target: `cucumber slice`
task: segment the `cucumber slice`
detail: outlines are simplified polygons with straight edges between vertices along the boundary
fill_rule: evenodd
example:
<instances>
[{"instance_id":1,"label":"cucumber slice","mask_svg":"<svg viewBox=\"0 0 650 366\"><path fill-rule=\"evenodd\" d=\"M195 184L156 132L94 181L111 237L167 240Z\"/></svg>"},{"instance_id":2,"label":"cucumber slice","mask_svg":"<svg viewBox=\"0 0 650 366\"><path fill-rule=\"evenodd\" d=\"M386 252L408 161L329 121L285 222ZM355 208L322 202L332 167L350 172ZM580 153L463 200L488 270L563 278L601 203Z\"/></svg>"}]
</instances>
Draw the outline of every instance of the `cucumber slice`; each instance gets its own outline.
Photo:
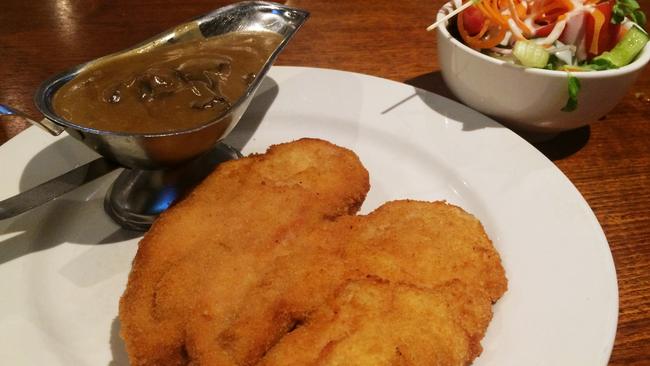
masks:
<instances>
[{"instance_id":1,"label":"cucumber slice","mask_svg":"<svg viewBox=\"0 0 650 366\"><path fill-rule=\"evenodd\" d=\"M649 39L647 34L633 25L625 34L612 50L603 53L592 60L592 63L599 65L606 66L610 68L618 68L626 65L633 61L645 46Z\"/></svg>"},{"instance_id":2,"label":"cucumber slice","mask_svg":"<svg viewBox=\"0 0 650 366\"><path fill-rule=\"evenodd\" d=\"M544 68L548 62L550 54L545 48L532 41L526 40L519 40L514 44L513 54L523 66L539 68Z\"/></svg>"}]
</instances>

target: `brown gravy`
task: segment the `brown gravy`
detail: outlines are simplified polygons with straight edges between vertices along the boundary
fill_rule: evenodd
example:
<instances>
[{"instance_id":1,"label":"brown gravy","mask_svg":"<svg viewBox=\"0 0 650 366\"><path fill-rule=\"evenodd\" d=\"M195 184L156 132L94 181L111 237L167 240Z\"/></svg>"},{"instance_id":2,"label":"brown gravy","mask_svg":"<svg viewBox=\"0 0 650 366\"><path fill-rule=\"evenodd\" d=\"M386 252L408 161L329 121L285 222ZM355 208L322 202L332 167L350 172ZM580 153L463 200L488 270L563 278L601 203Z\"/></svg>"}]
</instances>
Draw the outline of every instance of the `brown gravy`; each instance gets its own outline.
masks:
<instances>
[{"instance_id":1,"label":"brown gravy","mask_svg":"<svg viewBox=\"0 0 650 366\"><path fill-rule=\"evenodd\" d=\"M91 64L57 91L53 99L54 111L62 117L78 125L106 131L134 133L157 133L188 129L202 125L218 117L243 95L250 84L274 50L282 40L280 35L269 32L236 32L220 36L163 46L142 52L131 52Z\"/></svg>"}]
</instances>

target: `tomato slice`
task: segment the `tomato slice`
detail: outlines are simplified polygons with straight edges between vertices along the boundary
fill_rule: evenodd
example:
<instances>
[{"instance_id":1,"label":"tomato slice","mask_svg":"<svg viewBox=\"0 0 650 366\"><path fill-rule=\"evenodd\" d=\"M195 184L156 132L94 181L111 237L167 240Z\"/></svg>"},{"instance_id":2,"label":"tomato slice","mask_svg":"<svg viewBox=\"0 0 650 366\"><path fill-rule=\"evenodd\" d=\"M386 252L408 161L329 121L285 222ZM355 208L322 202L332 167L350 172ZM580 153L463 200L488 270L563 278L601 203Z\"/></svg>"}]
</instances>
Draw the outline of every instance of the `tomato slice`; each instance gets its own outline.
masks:
<instances>
[{"instance_id":1,"label":"tomato slice","mask_svg":"<svg viewBox=\"0 0 650 366\"><path fill-rule=\"evenodd\" d=\"M478 50L490 48L494 47L499 44L506 34L506 29L499 24L494 24L491 19L486 19L482 27L478 33L474 35L470 35L468 31L465 28L464 16L465 12L461 12L458 16L457 28L464 42L470 47Z\"/></svg>"},{"instance_id":2,"label":"tomato slice","mask_svg":"<svg viewBox=\"0 0 650 366\"><path fill-rule=\"evenodd\" d=\"M586 20L586 43L588 54L588 58L592 58L612 49L618 41L620 30L620 24L611 24L612 9L615 2L611 0L598 4L595 8L588 16Z\"/></svg>"},{"instance_id":3,"label":"tomato slice","mask_svg":"<svg viewBox=\"0 0 650 366\"><path fill-rule=\"evenodd\" d=\"M474 36L478 34L482 29L485 22L485 17L481 11L477 8L475 6L471 6L463 11L462 21L463 21L464 28L470 36Z\"/></svg>"},{"instance_id":4,"label":"tomato slice","mask_svg":"<svg viewBox=\"0 0 650 366\"><path fill-rule=\"evenodd\" d=\"M535 23L540 26L543 26L556 23L561 15L562 16L573 9L574 7L573 3L569 0L539 0L533 2L531 12Z\"/></svg>"}]
</instances>

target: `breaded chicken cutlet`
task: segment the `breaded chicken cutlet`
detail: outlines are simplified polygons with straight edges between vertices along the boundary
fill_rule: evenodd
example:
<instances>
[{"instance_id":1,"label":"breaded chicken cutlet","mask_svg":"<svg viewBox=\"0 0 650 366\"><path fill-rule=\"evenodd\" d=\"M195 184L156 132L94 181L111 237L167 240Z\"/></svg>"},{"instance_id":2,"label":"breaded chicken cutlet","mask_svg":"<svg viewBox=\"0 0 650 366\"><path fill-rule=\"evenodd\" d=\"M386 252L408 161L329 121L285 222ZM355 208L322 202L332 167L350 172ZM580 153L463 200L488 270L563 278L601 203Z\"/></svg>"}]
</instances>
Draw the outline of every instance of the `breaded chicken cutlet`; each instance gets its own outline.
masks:
<instances>
[{"instance_id":1,"label":"breaded chicken cutlet","mask_svg":"<svg viewBox=\"0 0 650 366\"><path fill-rule=\"evenodd\" d=\"M303 139L292 143L273 146L268 153L221 165L191 196L162 215L141 243L120 309L120 319L131 362L135 365L460 365L471 363L481 352L480 344L492 314L492 304L506 291L507 281L498 255L477 219L457 207L440 202L393 201L364 216L354 216L368 189L368 176L353 153L320 140ZM239 187L222 188L216 185L237 181ZM319 160L330 155L329 163Z\"/></svg>"},{"instance_id":2,"label":"breaded chicken cutlet","mask_svg":"<svg viewBox=\"0 0 650 366\"><path fill-rule=\"evenodd\" d=\"M263 358L260 364L265 366L332 365L462 365L469 363L480 350L478 343L491 318L490 302L456 280L430 288L419 288L412 285L395 283L370 277L366 279L345 282L325 303L317 308L306 323L281 339Z\"/></svg>"},{"instance_id":3,"label":"breaded chicken cutlet","mask_svg":"<svg viewBox=\"0 0 650 366\"><path fill-rule=\"evenodd\" d=\"M212 297L220 304L225 314L235 311L242 304L238 301L249 288L257 283L267 264L286 240L315 225L343 214L355 213L362 203L369 188L368 174L354 153L319 140L305 139L293 143L274 146L266 153L220 164L190 195L160 216L139 244L126 290L120 302L121 331L132 365L168 365L185 364L188 360L185 344L185 324L196 315L194 304L197 300Z\"/></svg>"}]
</instances>

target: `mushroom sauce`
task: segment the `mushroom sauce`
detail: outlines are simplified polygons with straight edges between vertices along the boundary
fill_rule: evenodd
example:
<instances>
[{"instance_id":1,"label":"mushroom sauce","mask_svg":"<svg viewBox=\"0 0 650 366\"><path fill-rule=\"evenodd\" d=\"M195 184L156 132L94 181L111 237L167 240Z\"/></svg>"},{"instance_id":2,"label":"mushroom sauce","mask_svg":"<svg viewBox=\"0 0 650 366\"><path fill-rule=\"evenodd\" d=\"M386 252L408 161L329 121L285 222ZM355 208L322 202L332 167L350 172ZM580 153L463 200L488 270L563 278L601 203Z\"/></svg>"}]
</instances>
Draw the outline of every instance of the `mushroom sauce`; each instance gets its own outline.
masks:
<instances>
[{"instance_id":1,"label":"mushroom sauce","mask_svg":"<svg viewBox=\"0 0 650 366\"><path fill-rule=\"evenodd\" d=\"M88 65L74 78L58 90L53 99L53 107L57 114L77 125L104 131L134 133L161 133L195 128L218 119L245 93L248 87L282 39L279 34L268 32L235 32L220 36L167 45L147 50L136 50L97 61Z\"/></svg>"}]
</instances>

